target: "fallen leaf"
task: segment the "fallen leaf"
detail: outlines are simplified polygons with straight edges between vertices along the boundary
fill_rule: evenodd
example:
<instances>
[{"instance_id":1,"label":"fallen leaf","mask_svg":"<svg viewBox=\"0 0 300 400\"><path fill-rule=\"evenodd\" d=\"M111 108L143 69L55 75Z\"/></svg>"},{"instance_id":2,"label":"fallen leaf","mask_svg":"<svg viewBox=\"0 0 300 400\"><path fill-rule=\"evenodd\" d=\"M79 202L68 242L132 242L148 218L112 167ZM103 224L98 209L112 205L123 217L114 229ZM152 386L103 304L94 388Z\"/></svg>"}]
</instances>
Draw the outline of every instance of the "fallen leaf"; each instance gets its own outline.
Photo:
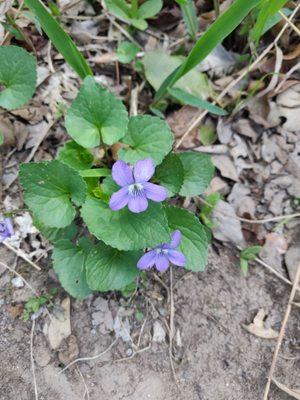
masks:
<instances>
[{"instance_id":1,"label":"fallen leaf","mask_svg":"<svg viewBox=\"0 0 300 400\"><path fill-rule=\"evenodd\" d=\"M229 156L225 155L213 155L212 158L213 163L215 166L220 172L223 177L228 178L234 181L238 181L238 174L235 166Z\"/></svg>"},{"instance_id":2,"label":"fallen leaf","mask_svg":"<svg viewBox=\"0 0 300 400\"><path fill-rule=\"evenodd\" d=\"M61 363L65 365L69 364L72 361L79 355L79 348L78 346L76 337L72 334L67 340L66 349L61 351L58 353L58 357Z\"/></svg>"},{"instance_id":3,"label":"fallen leaf","mask_svg":"<svg viewBox=\"0 0 300 400\"><path fill-rule=\"evenodd\" d=\"M46 331L50 345L52 349L57 349L61 345L62 341L71 335L70 311L70 297L66 297L62 302L60 307L62 312L55 314L57 315L52 315L52 317L47 330Z\"/></svg>"},{"instance_id":4,"label":"fallen leaf","mask_svg":"<svg viewBox=\"0 0 300 400\"><path fill-rule=\"evenodd\" d=\"M240 221L236 218L236 214L232 205L221 200L217 204L212 213L212 220L215 226L212 230L214 236L217 240L228 242L232 242L242 247L245 243L241 227Z\"/></svg>"},{"instance_id":5,"label":"fallen leaf","mask_svg":"<svg viewBox=\"0 0 300 400\"><path fill-rule=\"evenodd\" d=\"M264 319L266 315L266 312L262 309L260 309L257 314L254 318L253 322L248 325L243 325L244 329L245 329L250 333L258 337L266 339L274 339L278 338L279 334L279 333L271 328L266 328L264 325Z\"/></svg>"}]
</instances>

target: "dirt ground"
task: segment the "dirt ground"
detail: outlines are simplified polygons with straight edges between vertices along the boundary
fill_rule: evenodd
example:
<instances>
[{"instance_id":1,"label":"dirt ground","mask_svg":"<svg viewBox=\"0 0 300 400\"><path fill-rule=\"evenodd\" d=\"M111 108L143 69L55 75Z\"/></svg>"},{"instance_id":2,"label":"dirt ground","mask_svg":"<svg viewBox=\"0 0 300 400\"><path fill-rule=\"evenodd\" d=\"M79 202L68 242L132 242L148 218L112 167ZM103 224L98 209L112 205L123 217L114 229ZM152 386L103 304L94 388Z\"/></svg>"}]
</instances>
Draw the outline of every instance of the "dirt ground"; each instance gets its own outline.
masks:
<instances>
[{"instance_id":1,"label":"dirt ground","mask_svg":"<svg viewBox=\"0 0 300 400\"><path fill-rule=\"evenodd\" d=\"M131 344L120 339L108 352L95 361L81 362L59 375L62 366L55 351L51 351L43 330L45 321L42 317L37 321L34 334L33 355L35 359L38 394L38 400L79 400L83 399L142 400L150 399L161 400L251 400L262 399L264 388L271 363L276 340L261 339L247 332L242 326L251 322L259 309L263 308L268 314L266 324L278 332L288 300L290 288L275 277L257 266L252 268L247 278L241 277L237 258L233 251L220 247L211 251L209 266L204 273L183 276L183 271L176 271L174 278L175 326L177 331L174 349L175 367L178 383L177 387L171 373L168 351L169 347L167 340L161 343L153 342L151 336L155 319L160 320L165 313L167 319L166 289L158 283L151 282L152 295L147 299L138 293L127 309L144 308L146 300L151 303L151 308L141 336L141 348L152 346L131 359L119 360L131 353ZM30 360L30 341L31 323L13 317L12 307L26 298L26 289L11 289L10 276L6 271L0 271L0 297L1 301L0 338L1 363L0 368L0 400L35 400ZM72 339L77 341L80 357L92 356L105 350L115 338L112 333L100 333L92 324L92 304L99 295L95 295L84 302L71 300ZM299 384L299 310L295 307L290 318L274 376L280 382L295 389ZM49 278L47 272L40 273L30 270L28 280L36 288ZM269 399L274 400L289 400L289 396L272 385ZM9 265L13 260L11 254L1 249L1 256ZM170 278L166 275L161 278L168 286ZM85 384L90 396L84 398ZM25 275L28 266L19 266ZM115 306L123 300L113 298Z\"/></svg>"}]
</instances>

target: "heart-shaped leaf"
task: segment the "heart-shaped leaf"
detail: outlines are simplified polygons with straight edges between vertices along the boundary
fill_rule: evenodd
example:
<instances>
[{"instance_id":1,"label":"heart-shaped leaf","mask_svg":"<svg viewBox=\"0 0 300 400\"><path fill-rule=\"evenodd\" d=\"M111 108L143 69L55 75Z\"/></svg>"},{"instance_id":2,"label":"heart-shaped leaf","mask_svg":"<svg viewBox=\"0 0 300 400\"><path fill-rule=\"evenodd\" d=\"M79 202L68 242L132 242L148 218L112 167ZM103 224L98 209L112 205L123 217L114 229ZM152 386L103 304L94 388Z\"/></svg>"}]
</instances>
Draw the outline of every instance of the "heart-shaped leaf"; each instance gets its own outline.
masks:
<instances>
[{"instance_id":1,"label":"heart-shaped leaf","mask_svg":"<svg viewBox=\"0 0 300 400\"><path fill-rule=\"evenodd\" d=\"M75 170L56 160L51 162L34 163L22 164L20 168L20 181L25 191L24 196L25 202L32 211L35 217L47 226L52 227L60 228L68 226L74 219L76 212L71 200L78 206L84 202L87 188L85 182Z\"/></svg>"},{"instance_id":2,"label":"heart-shaped leaf","mask_svg":"<svg viewBox=\"0 0 300 400\"><path fill-rule=\"evenodd\" d=\"M81 212L82 217L90 232L100 240L111 246L120 250L138 250L143 248L156 246L159 242L168 242L170 239L167 220L162 205L158 203L149 203L148 209L144 212L136 214L131 212L126 208L119 211L114 211L110 209L107 203L99 199L92 198L88 198L82 207Z\"/></svg>"},{"instance_id":3,"label":"heart-shaped leaf","mask_svg":"<svg viewBox=\"0 0 300 400\"><path fill-rule=\"evenodd\" d=\"M206 265L208 256L208 252L209 236L208 231L192 213L184 209L176 207L166 207L166 213L171 231L180 230L182 236L182 240L180 245L180 249L186 257L187 261L186 268L195 271L203 271Z\"/></svg>"},{"instance_id":4,"label":"heart-shaped leaf","mask_svg":"<svg viewBox=\"0 0 300 400\"><path fill-rule=\"evenodd\" d=\"M163 186L168 190L170 197L177 193L179 193L181 187L183 183L184 172L182 163L178 155L174 153L169 153L165 158L161 164L156 168L156 172L154 178L156 180Z\"/></svg>"},{"instance_id":5,"label":"heart-shaped leaf","mask_svg":"<svg viewBox=\"0 0 300 400\"><path fill-rule=\"evenodd\" d=\"M91 245L84 244L84 246L80 245L76 246L72 244L69 240L62 240L55 243L55 245L52 257L54 262L53 265L54 270L57 274L62 285L67 292L75 298L84 299L92 292L87 283L86 277L85 262L88 253L87 248L91 249Z\"/></svg>"},{"instance_id":6,"label":"heart-shaped leaf","mask_svg":"<svg viewBox=\"0 0 300 400\"><path fill-rule=\"evenodd\" d=\"M115 143L125 135L128 119L128 115L125 107L121 101L117 99L114 95L100 85L91 77L86 77L76 98L73 102L67 113L65 120L66 127L69 134L79 145L88 148L99 146L102 140L106 144L111 145Z\"/></svg>"},{"instance_id":7,"label":"heart-shaped leaf","mask_svg":"<svg viewBox=\"0 0 300 400\"><path fill-rule=\"evenodd\" d=\"M152 158L156 164L160 164L162 161L165 155L169 153L172 147L173 141L173 136L167 123L159 118L157 117L145 115L141 115L139 116L135 116L130 118L126 134L122 141L122 142L130 146L126 148L121 148L118 154L121 159L132 164L141 159L148 158Z\"/></svg>"},{"instance_id":8,"label":"heart-shaped leaf","mask_svg":"<svg viewBox=\"0 0 300 400\"><path fill-rule=\"evenodd\" d=\"M15 46L0 46L0 106L9 110L19 108L28 102L31 98L34 92L36 85L37 74L36 71L36 59L30 54L22 48ZM5 87L1 90L1 86Z\"/></svg>"},{"instance_id":9,"label":"heart-shaped leaf","mask_svg":"<svg viewBox=\"0 0 300 400\"><path fill-rule=\"evenodd\" d=\"M184 180L180 192L181 196L193 196L200 195L206 188L209 184L213 176L214 172L214 167L211 160L210 156L206 154L194 152L190 152L178 153L184 169Z\"/></svg>"},{"instance_id":10,"label":"heart-shaped leaf","mask_svg":"<svg viewBox=\"0 0 300 400\"><path fill-rule=\"evenodd\" d=\"M87 258L86 263L86 267L87 281L91 289L100 291L119 290L123 288L134 280L138 276L139 272L137 268L137 263L143 252L136 251L126 252L115 249L101 242L92 249Z\"/></svg>"},{"instance_id":11,"label":"heart-shaped leaf","mask_svg":"<svg viewBox=\"0 0 300 400\"><path fill-rule=\"evenodd\" d=\"M74 141L70 141L65 143L64 147L59 150L57 157L58 160L64 163L77 170L83 170L91 168L93 161L93 156L88 150L83 147L79 145Z\"/></svg>"}]
</instances>

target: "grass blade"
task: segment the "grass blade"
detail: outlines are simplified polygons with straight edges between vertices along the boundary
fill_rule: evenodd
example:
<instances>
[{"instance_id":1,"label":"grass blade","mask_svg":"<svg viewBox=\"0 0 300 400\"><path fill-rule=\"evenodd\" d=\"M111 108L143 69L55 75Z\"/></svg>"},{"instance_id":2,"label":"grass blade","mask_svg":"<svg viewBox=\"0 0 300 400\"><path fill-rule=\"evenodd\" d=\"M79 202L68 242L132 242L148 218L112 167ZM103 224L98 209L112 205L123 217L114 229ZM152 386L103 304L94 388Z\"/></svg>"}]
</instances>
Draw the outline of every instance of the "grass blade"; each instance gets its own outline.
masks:
<instances>
[{"instance_id":1,"label":"grass blade","mask_svg":"<svg viewBox=\"0 0 300 400\"><path fill-rule=\"evenodd\" d=\"M35 16L40 24L42 28L58 51L61 53L65 60L75 71L82 79L89 75L93 75L92 71L83 56L79 51L71 38L64 30L48 11L47 9L40 0L25 0L25 4Z\"/></svg>"},{"instance_id":2,"label":"grass blade","mask_svg":"<svg viewBox=\"0 0 300 400\"><path fill-rule=\"evenodd\" d=\"M196 36L198 29L199 26L195 7L193 0L177 0L177 2L180 6L183 16L187 31L190 37L194 40L196 40Z\"/></svg>"},{"instance_id":3,"label":"grass blade","mask_svg":"<svg viewBox=\"0 0 300 400\"><path fill-rule=\"evenodd\" d=\"M179 88L171 88L167 90L169 94L181 102L192 106L207 110L211 113L217 115L223 116L228 114L227 111L205 100L200 97L197 97Z\"/></svg>"},{"instance_id":4,"label":"grass blade","mask_svg":"<svg viewBox=\"0 0 300 400\"><path fill-rule=\"evenodd\" d=\"M287 1L288 0L269 0L264 3L260 9L256 22L251 33L251 38L257 43L262 35L264 30L264 28L269 18L274 16L284 5Z\"/></svg>"},{"instance_id":5,"label":"grass blade","mask_svg":"<svg viewBox=\"0 0 300 400\"><path fill-rule=\"evenodd\" d=\"M172 86L183 76L205 59L206 56L233 31L254 7L261 3L261 0L236 0L224 13L217 18L217 19L199 39L194 46L186 59L181 66L180 66L170 74L162 84L155 97L156 102L160 100L165 94L168 88Z\"/></svg>"}]
</instances>

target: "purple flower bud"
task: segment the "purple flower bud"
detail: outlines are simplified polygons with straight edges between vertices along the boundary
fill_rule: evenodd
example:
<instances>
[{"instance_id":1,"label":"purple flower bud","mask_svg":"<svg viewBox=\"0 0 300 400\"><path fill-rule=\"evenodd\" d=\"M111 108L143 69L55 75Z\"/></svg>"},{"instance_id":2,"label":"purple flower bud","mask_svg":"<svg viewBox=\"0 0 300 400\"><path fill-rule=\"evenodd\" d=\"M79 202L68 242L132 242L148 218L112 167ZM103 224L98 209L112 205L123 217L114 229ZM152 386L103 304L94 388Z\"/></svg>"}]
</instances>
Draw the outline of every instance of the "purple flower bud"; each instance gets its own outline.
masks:
<instances>
[{"instance_id":1,"label":"purple flower bud","mask_svg":"<svg viewBox=\"0 0 300 400\"><path fill-rule=\"evenodd\" d=\"M129 210L135 213L139 213L145 211L148 207L148 199L157 202L164 201L167 197L167 192L165 188L159 185L155 184L149 182L155 171L155 169L152 159L146 159L137 161L133 168L129 168L131 167L123 161L119 160L112 166L112 177L117 184L122 188L114 193L111 197L109 205L112 210L116 211L128 206Z\"/></svg>"},{"instance_id":2,"label":"purple flower bud","mask_svg":"<svg viewBox=\"0 0 300 400\"><path fill-rule=\"evenodd\" d=\"M4 218L4 219L0 221L0 243L2 243L5 239L10 237L14 235L14 231L12 222L10 218Z\"/></svg>"},{"instance_id":3,"label":"purple flower bud","mask_svg":"<svg viewBox=\"0 0 300 400\"><path fill-rule=\"evenodd\" d=\"M184 266L186 263L186 259L183 253L175 249L180 245L181 239L181 233L178 229L172 233L171 238L171 243L167 243L160 245L149 251L142 256L138 262L137 267L142 270L148 270L155 266L158 271L162 272L166 271L171 263L177 266Z\"/></svg>"}]
</instances>

